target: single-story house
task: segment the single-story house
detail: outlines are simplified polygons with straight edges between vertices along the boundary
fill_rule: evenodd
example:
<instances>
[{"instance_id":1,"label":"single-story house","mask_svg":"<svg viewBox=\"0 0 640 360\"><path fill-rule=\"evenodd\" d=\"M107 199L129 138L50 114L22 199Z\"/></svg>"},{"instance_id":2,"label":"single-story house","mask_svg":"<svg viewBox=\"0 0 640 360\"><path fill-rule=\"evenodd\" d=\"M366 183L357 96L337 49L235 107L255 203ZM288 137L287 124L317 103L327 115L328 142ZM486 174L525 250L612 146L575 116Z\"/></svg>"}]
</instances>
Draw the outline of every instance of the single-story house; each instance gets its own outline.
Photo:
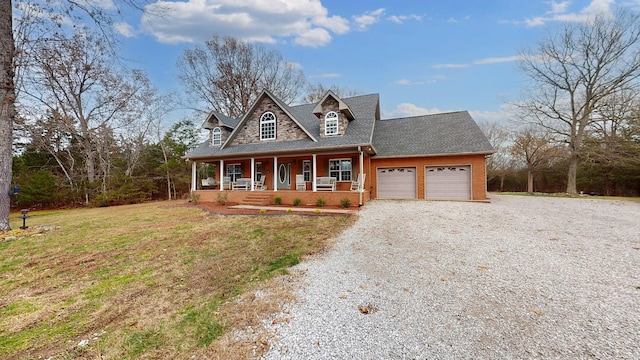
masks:
<instances>
[{"instance_id":1,"label":"single-story house","mask_svg":"<svg viewBox=\"0 0 640 360\"><path fill-rule=\"evenodd\" d=\"M243 117L231 118L213 110L201 126L210 133L207 140L185 155L185 159L192 163L192 192L197 193L201 201L217 201L223 191L227 201L268 203L279 196L284 204L292 204L297 197L304 204L315 204L319 197L329 204L339 204L345 197L353 205L361 205L372 199L486 200L486 157L495 151L468 112L464 111L384 120L380 119L379 94L374 94L342 98L329 90L318 103L288 106L268 91L264 91Z\"/></svg>"}]
</instances>

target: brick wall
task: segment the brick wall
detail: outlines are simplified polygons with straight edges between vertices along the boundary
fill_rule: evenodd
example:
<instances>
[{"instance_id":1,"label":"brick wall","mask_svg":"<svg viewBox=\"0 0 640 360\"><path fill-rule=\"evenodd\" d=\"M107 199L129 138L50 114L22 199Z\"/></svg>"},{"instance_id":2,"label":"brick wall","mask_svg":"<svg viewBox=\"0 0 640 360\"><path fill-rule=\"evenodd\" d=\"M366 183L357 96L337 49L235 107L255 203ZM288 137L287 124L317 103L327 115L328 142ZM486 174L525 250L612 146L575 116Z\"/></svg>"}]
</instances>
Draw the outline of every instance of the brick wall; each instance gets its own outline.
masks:
<instances>
[{"instance_id":1,"label":"brick wall","mask_svg":"<svg viewBox=\"0 0 640 360\"><path fill-rule=\"evenodd\" d=\"M475 155L441 156L414 158L382 159L371 158L371 168L369 172L371 191L371 197L376 199L377 193L377 167L416 167L417 173L417 183L418 199L425 199L425 167L438 165L447 166L452 166L471 165L471 176L472 200L486 200L486 177L485 154Z\"/></svg>"}]
</instances>

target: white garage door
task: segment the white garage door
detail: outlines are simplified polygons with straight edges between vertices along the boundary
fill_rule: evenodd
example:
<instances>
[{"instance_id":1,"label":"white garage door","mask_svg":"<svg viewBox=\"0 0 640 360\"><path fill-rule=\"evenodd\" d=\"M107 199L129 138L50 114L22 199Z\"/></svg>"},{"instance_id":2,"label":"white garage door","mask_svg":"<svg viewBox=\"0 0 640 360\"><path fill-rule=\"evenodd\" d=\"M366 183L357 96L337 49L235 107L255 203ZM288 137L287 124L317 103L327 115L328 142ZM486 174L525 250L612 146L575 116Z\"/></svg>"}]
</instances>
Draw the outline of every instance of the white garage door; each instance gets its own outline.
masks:
<instances>
[{"instance_id":1,"label":"white garage door","mask_svg":"<svg viewBox=\"0 0 640 360\"><path fill-rule=\"evenodd\" d=\"M381 168L377 169L377 198L384 199L414 199L417 197L416 188L416 168L411 168L404 167L400 168Z\"/></svg>"},{"instance_id":2,"label":"white garage door","mask_svg":"<svg viewBox=\"0 0 640 360\"><path fill-rule=\"evenodd\" d=\"M471 171L470 166L448 166L446 167L426 167L425 181L426 199L450 199L469 200L471 192Z\"/></svg>"}]
</instances>

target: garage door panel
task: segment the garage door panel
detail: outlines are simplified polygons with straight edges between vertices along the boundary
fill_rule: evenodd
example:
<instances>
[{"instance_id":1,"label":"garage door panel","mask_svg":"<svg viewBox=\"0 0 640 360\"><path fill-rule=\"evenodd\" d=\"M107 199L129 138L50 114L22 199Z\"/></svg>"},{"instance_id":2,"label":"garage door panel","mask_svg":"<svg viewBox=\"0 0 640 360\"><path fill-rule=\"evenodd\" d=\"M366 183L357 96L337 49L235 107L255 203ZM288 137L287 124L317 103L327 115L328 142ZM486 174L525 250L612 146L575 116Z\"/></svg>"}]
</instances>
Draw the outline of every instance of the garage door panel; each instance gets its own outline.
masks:
<instances>
[{"instance_id":1,"label":"garage door panel","mask_svg":"<svg viewBox=\"0 0 640 360\"><path fill-rule=\"evenodd\" d=\"M384 168L380 169L377 169L377 198L384 199L414 199L417 197L416 192L416 168Z\"/></svg>"},{"instance_id":2,"label":"garage door panel","mask_svg":"<svg viewBox=\"0 0 640 360\"><path fill-rule=\"evenodd\" d=\"M470 166L447 166L445 167L426 167L425 172L425 197L432 200L439 199L451 199L470 200L471 187Z\"/></svg>"}]
</instances>

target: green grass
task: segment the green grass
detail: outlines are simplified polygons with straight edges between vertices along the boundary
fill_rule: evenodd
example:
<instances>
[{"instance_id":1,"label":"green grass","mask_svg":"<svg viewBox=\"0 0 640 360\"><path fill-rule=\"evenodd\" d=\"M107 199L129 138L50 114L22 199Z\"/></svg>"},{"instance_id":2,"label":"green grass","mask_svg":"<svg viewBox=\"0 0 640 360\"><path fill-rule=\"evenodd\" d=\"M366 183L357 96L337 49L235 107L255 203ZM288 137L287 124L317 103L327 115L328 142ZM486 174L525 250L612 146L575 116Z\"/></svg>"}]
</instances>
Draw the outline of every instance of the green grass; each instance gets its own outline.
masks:
<instances>
[{"instance_id":1,"label":"green grass","mask_svg":"<svg viewBox=\"0 0 640 360\"><path fill-rule=\"evenodd\" d=\"M107 208L33 212L28 220L29 229L0 234L0 239L11 234L19 239L0 243L0 358L93 358L116 359L157 358L186 358L195 353L211 358L217 356L219 337L238 325L234 322L248 310L237 306L223 306L272 277L285 272L287 267L296 264L306 255L326 249L328 239L352 223L350 217L264 216L221 216L209 215L194 207L167 207L178 203L163 202ZM81 340L103 332L99 340L90 340L89 345L81 349L74 347ZM254 351L250 344L245 347L233 346L240 359ZM22 220L11 218L11 227L18 230ZM54 230L42 233L41 225L53 226Z\"/></svg>"}]
</instances>

